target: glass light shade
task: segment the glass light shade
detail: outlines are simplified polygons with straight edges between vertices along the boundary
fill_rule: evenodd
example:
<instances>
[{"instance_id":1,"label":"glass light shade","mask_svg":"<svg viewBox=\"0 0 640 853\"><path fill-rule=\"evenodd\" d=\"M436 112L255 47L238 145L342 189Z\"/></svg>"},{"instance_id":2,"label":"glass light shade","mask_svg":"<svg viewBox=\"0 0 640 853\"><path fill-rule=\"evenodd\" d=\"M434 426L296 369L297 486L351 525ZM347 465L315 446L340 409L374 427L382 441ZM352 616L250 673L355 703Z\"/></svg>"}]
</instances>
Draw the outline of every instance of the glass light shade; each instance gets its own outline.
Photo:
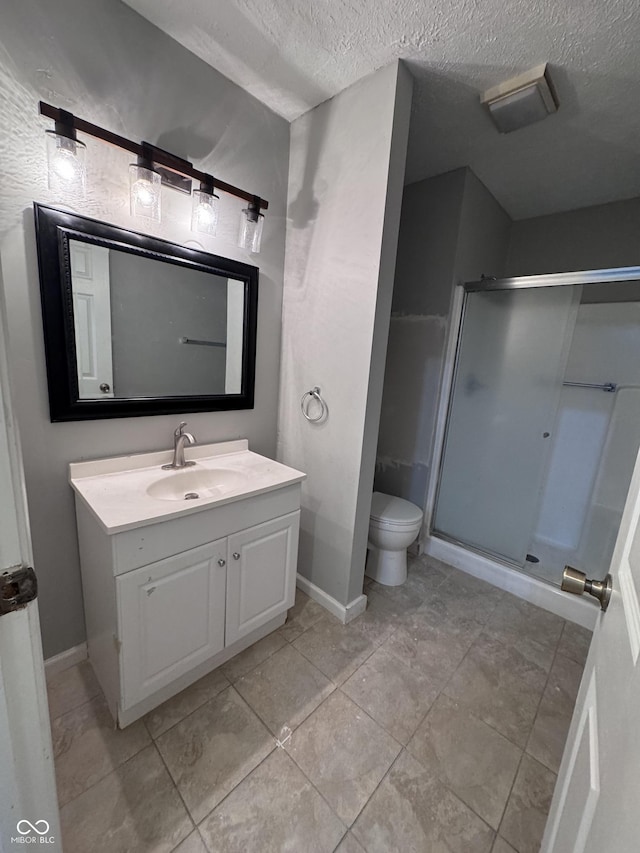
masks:
<instances>
[{"instance_id":1,"label":"glass light shade","mask_svg":"<svg viewBox=\"0 0 640 853\"><path fill-rule=\"evenodd\" d=\"M264 220L264 215L259 213L256 209L250 206L242 211L240 219L240 225L238 237L238 246L253 253L260 253L262 233Z\"/></svg>"},{"instance_id":2,"label":"glass light shade","mask_svg":"<svg viewBox=\"0 0 640 853\"><path fill-rule=\"evenodd\" d=\"M150 168L135 164L131 164L129 168L130 186L130 215L146 217L159 222L161 217L161 177L159 173Z\"/></svg>"},{"instance_id":3,"label":"glass light shade","mask_svg":"<svg viewBox=\"0 0 640 853\"><path fill-rule=\"evenodd\" d=\"M57 193L71 193L84 197L86 192L86 145L79 141L52 131L47 131L48 183L49 189Z\"/></svg>"},{"instance_id":4,"label":"glass light shade","mask_svg":"<svg viewBox=\"0 0 640 853\"><path fill-rule=\"evenodd\" d=\"M215 237L218 223L218 196L209 192L202 190L193 190L193 197L191 227L191 231L207 234Z\"/></svg>"}]
</instances>

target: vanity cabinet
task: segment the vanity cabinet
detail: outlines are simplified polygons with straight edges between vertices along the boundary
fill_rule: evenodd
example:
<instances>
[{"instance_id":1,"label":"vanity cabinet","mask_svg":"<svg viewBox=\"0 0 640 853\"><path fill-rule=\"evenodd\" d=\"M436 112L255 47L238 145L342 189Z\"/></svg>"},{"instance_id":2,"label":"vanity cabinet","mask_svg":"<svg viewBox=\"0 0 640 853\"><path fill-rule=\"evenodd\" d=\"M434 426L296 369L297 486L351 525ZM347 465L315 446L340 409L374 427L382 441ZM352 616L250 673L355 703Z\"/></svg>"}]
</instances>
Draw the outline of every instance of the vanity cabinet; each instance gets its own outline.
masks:
<instances>
[{"instance_id":1,"label":"vanity cabinet","mask_svg":"<svg viewBox=\"0 0 640 853\"><path fill-rule=\"evenodd\" d=\"M299 511L240 532L228 538L227 552L226 624L225 637L228 645L252 634L255 630L293 605L295 594L296 560L298 543Z\"/></svg>"},{"instance_id":2,"label":"vanity cabinet","mask_svg":"<svg viewBox=\"0 0 640 853\"><path fill-rule=\"evenodd\" d=\"M76 493L76 510L89 659L114 717L123 728L282 625L294 602L300 514L301 482L305 474L249 452L244 441L195 448L192 452L198 466L190 468L201 485L226 477L230 487L199 502L153 499L158 480L174 482L186 472L164 473L165 454L149 454L117 460L75 463L70 466L70 481Z\"/></svg>"},{"instance_id":3,"label":"vanity cabinet","mask_svg":"<svg viewBox=\"0 0 640 853\"><path fill-rule=\"evenodd\" d=\"M219 653L225 647L226 543L223 539L129 572L116 578L116 596L120 624L119 641L121 645L122 706L129 708L173 682L180 676Z\"/></svg>"},{"instance_id":4,"label":"vanity cabinet","mask_svg":"<svg viewBox=\"0 0 640 853\"><path fill-rule=\"evenodd\" d=\"M294 601L299 512L294 512L215 541L128 572L115 578L120 631L122 702L123 709L129 709L156 693L242 639L249 636L291 608Z\"/></svg>"}]
</instances>

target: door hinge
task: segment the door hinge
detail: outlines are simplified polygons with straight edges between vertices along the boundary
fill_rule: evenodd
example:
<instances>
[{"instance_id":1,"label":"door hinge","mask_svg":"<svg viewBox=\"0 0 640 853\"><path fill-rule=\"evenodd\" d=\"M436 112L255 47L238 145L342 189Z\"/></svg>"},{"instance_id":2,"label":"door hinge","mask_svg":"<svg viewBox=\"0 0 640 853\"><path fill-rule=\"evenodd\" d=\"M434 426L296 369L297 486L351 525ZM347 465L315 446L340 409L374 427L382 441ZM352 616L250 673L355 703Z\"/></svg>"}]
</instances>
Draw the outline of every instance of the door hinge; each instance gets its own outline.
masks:
<instances>
[{"instance_id":1,"label":"door hinge","mask_svg":"<svg viewBox=\"0 0 640 853\"><path fill-rule=\"evenodd\" d=\"M37 580L33 567L20 567L0 573L0 615L18 610L25 606L37 597Z\"/></svg>"}]
</instances>

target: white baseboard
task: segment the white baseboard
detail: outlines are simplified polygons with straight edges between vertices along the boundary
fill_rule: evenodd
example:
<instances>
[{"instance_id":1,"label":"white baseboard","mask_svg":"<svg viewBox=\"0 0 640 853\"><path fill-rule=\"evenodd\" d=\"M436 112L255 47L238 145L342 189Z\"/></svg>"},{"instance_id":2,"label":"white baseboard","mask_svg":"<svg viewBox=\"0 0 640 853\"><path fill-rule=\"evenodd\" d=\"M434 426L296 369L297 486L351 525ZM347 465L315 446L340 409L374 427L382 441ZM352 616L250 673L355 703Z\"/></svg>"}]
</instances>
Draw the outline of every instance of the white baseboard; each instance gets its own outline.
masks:
<instances>
[{"instance_id":1,"label":"white baseboard","mask_svg":"<svg viewBox=\"0 0 640 853\"><path fill-rule=\"evenodd\" d=\"M344 624L348 623L365 611L367 604L367 596L362 594L345 606L341 604L335 599L319 587L298 573L296 585L311 598L326 609Z\"/></svg>"},{"instance_id":2,"label":"white baseboard","mask_svg":"<svg viewBox=\"0 0 640 853\"><path fill-rule=\"evenodd\" d=\"M595 627L599 609L590 602L562 591L558 587L501 564L486 557L431 535L424 544L425 553L508 592L547 610L561 617L591 630Z\"/></svg>"},{"instance_id":3,"label":"white baseboard","mask_svg":"<svg viewBox=\"0 0 640 853\"><path fill-rule=\"evenodd\" d=\"M45 660L45 674L48 679L88 658L87 644L83 643L75 646Z\"/></svg>"}]
</instances>

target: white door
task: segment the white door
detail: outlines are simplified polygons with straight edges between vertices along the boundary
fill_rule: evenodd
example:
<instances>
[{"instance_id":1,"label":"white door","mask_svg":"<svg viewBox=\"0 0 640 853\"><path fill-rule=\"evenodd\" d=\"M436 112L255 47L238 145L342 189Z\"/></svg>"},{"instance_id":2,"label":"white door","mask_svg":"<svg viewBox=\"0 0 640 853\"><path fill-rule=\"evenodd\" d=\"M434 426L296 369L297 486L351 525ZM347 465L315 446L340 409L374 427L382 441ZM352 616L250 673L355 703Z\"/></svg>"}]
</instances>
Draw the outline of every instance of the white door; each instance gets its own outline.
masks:
<instances>
[{"instance_id":1,"label":"white door","mask_svg":"<svg viewBox=\"0 0 640 853\"><path fill-rule=\"evenodd\" d=\"M295 575L297 556L300 512L298 511L253 527L230 536L228 540L226 639L227 646L250 633L293 606L295 597Z\"/></svg>"},{"instance_id":2,"label":"white door","mask_svg":"<svg viewBox=\"0 0 640 853\"><path fill-rule=\"evenodd\" d=\"M0 853L21 849L20 845L46 842L48 850L60 852L62 848L40 633L37 599L13 612L0 612ZM19 443L11 410L6 360L4 319L0 315L0 575L15 568L31 564L31 549Z\"/></svg>"},{"instance_id":3,"label":"white door","mask_svg":"<svg viewBox=\"0 0 640 853\"><path fill-rule=\"evenodd\" d=\"M221 651L224 645L227 539L222 539L126 573L116 578L122 670L123 710L130 708Z\"/></svg>"},{"instance_id":4,"label":"white door","mask_svg":"<svg viewBox=\"0 0 640 853\"><path fill-rule=\"evenodd\" d=\"M541 851L545 853L636 853L640 848L640 475L640 454L634 471L610 568L613 579L613 594L607 613L600 613L585 669L559 774Z\"/></svg>"},{"instance_id":5,"label":"white door","mask_svg":"<svg viewBox=\"0 0 640 853\"><path fill-rule=\"evenodd\" d=\"M97 399L114 396L113 381L109 262L109 249L74 240L69 240L72 281L73 305L79 392L80 399Z\"/></svg>"}]
</instances>

